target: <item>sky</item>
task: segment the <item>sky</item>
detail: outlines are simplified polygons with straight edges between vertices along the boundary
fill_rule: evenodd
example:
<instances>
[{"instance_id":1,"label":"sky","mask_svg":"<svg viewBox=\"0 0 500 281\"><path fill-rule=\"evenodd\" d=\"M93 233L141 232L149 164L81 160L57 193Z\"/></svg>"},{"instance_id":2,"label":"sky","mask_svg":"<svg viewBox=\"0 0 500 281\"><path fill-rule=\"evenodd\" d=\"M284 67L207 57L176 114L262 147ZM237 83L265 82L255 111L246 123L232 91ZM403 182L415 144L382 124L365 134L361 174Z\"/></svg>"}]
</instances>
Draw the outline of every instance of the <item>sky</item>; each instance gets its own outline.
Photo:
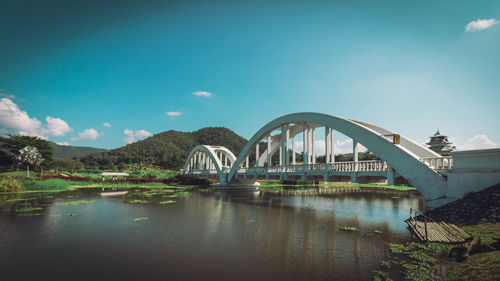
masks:
<instances>
[{"instance_id":1,"label":"sky","mask_svg":"<svg viewBox=\"0 0 500 281\"><path fill-rule=\"evenodd\" d=\"M36 135L61 144L107 148L116 148L167 130L193 131L207 126L226 127L248 139L269 121L286 114L297 112L319 112L364 121L393 130L422 144L438 129L452 140L459 149L500 147L500 1L292 1L167 1L45 0L0 0L0 133ZM339 152L349 148L349 140L340 134L337 143Z\"/></svg>"}]
</instances>

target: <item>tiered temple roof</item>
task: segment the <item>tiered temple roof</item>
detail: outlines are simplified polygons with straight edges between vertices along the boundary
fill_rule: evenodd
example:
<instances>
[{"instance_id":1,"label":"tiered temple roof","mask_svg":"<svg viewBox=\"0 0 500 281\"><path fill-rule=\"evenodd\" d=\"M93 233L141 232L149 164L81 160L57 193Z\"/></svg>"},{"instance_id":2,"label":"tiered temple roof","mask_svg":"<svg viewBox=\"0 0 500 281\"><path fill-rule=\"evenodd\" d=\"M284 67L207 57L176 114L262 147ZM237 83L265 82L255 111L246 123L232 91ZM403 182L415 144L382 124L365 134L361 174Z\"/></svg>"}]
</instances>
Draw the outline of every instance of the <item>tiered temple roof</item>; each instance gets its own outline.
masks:
<instances>
[{"instance_id":1,"label":"tiered temple roof","mask_svg":"<svg viewBox=\"0 0 500 281\"><path fill-rule=\"evenodd\" d=\"M453 151L457 148L451 144L453 143L448 140L448 136L444 135L442 135L438 129L436 133L432 136L430 137L430 141L425 144L429 145L429 149L433 150L434 151L443 156L449 156L451 151Z\"/></svg>"}]
</instances>

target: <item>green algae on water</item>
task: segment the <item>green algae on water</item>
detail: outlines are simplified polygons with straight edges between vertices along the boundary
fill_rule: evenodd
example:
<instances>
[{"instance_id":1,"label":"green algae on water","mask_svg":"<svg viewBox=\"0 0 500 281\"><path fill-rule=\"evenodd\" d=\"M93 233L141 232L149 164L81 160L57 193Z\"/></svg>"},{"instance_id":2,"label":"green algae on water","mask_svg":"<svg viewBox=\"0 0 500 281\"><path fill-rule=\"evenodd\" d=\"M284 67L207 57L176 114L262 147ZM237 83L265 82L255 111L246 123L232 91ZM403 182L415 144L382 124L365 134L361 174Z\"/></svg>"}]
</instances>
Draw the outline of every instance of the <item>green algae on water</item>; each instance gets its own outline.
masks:
<instances>
[{"instance_id":1,"label":"green algae on water","mask_svg":"<svg viewBox=\"0 0 500 281\"><path fill-rule=\"evenodd\" d=\"M94 204L95 202L95 201L79 200L75 201L73 201L65 202L65 205L68 206L77 206L83 204Z\"/></svg>"},{"instance_id":2,"label":"green algae on water","mask_svg":"<svg viewBox=\"0 0 500 281\"><path fill-rule=\"evenodd\" d=\"M17 209L16 208L16 212L30 212L34 211L43 210L43 208L39 207L25 207Z\"/></svg>"},{"instance_id":3,"label":"green algae on water","mask_svg":"<svg viewBox=\"0 0 500 281\"><path fill-rule=\"evenodd\" d=\"M160 201L159 204L164 205L165 204L169 204L176 203L176 201L172 200L168 200L166 201Z\"/></svg>"},{"instance_id":4,"label":"green algae on water","mask_svg":"<svg viewBox=\"0 0 500 281\"><path fill-rule=\"evenodd\" d=\"M357 231L357 228L356 227L348 226L345 226L341 227L341 230L346 231Z\"/></svg>"},{"instance_id":5,"label":"green algae on water","mask_svg":"<svg viewBox=\"0 0 500 281\"><path fill-rule=\"evenodd\" d=\"M134 204L145 204L149 202L150 201L144 200L130 200L127 202Z\"/></svg>"},{"instance_id":6,"label":"green algae on water","mask_svg":"<svg viewBox=\"0 0 500 281\"><path fill-rule=\"evenodd\" d=\"M150 218L146 217L141 217L133 219L134 222L145 220L148 220Z\"/></svg>"}]
</instances>

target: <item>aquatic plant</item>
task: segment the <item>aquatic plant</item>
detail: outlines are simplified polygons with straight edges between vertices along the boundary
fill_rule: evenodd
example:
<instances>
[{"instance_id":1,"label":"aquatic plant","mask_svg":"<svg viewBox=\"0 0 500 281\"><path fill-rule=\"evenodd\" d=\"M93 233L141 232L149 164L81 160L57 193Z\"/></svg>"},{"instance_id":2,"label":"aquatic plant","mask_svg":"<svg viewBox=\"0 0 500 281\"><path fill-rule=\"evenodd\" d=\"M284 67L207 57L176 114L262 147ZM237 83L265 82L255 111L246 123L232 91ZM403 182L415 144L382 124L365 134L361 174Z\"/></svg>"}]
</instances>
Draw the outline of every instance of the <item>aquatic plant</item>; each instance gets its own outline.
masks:
<instances>
[{"instance_id":1,"label":"aquatic plant","mask_svg":"<svg viewBox=\"0 0 500 281\"><path fill-rule=\"evenodd\" d=\"M64 216L78 216L78 214L70 213L65 213Z\"/></svg>"},{"instance_id":2,"label":"aquatic plant","mask_svg":"<svg viewBox=\"0 0 500 281\"><path fill-rule=\"evenodd\" d=\"M134 204L145 204L149 202L150 201L144 200L130 200L127 202Z\"/></svg>"},{"instance_id":3,"label":"aquatic plant","mask_svg":"<svg viewBox=\"0 0 500 281\"><path fill-rule=\"evenodd\" d=\"M148 220L150 218L146 217L141 217L133 219L134 222L145 220Z\"/></svg>"},{"instance_id":4,"label":"aquatic plant","mask_svg":"<svg viewBox=\"0 0 500 281\"><path fill-rule=\"evenodd\" d=\"M94 204L95 202L95 201L79 200L75 201L70 201L65 203L66 206L77 206L83 204Z\"/></svg>"},{"instance_id":5,"label":"aquatic plant","mask_svg":"<svg viewBox=\"0 0 500 281\"><path fill-rule=\"evenodd\" d=\"M346 231L357 231L357 228L356 227L348 226L344 226L340 228L341 230Z\"/></svg>"},{"instance_id":6,"label":"aquatic plant","mask_svg":"<svg viewBox=\"0 0 500 281\"><path fill-rule=\"evenodd\" d=\"M256 222L255 219L252 219L248 220L248 223L255 223Z\"/></svg>"},{"instance_id":7,"label":"aquatic plant","mask_svg":"<svg viewBox=\"0 0 500 281\"><path fill-rule=\"evenodd\" d=\"M380 230L374 230L374 233L381 234L382 234L382 231Z\"/></svg>"},{"instance_id":8,"label":"aquatic plant","mask_svg":"<svg viewBox=\"0 0 500 281\"><path fill-rule=\"evenodd\" d=\"M166 201L160 201L159 204L164 205L165 204L169 204L176 203L176 201L172 200L168 200Z\"/></svg>"},{"instance_id":9,"label":"aquatic plant","mask_svg":"<svg viewBox=\"0 0 500 281\"><path fill-rule=\"evenodd\" d=\"M22 207L24 208L20 208L16 209L16 212L30 212L34 211L43 210L43 208L39 207Z\"/></svg>"}]
</instances>

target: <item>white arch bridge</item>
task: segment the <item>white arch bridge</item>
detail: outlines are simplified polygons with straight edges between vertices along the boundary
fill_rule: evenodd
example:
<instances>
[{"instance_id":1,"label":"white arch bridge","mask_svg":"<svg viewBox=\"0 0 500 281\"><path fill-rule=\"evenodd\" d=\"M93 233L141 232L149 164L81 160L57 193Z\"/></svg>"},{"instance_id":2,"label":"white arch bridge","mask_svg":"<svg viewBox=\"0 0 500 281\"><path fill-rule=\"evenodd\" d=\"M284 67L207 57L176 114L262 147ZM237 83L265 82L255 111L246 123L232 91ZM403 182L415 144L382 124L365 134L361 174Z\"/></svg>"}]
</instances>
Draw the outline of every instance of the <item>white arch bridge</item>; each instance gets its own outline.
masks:
<instances>
[{"instance_id":1,"label":"white arch bridge","mask_svg":"<svg viewBox=\"0 0 500 281\"><path fill-rule=\"evenodd\" d=\"M448 178L453 170L453 157L444 157L413 141L390 130L360 121L318 113L295 113L280 117L268 123L253 135L237 157L225 147L205 145L198 145L190 152L180 176L191 177L219 177L218 188L258 187L257 179L270 178L312 180L320 179L326 182L341 177L350 177L351 182L356 182L363 177L386 177L388 184L393 184L397 175L404 178L430 201L429 206L438 206L461 197L467 192L483 188L500 180L500 150L493 151L495 167L499 168L491 179L473 187L458 186L450 192L450 184ZM334 151L334 131L337 131L353 139L353 160L348 162L335 162ZM325 158L321 163L317 163L315 144L315 131L322 128L325 132L324 142ZM358 147L360 143L383 160L377 161L358 161ZM298 134L302 134L303 154L303 163L296 163L295 140ZM279 165L272 165L272 155L279 154ZM460 184L462 174L455 174L453 185ZM250 167L250 155L255 150L255 164ZM261 154L261 141L266 141L267 145Z\"/></svg>"}]
</instances>

